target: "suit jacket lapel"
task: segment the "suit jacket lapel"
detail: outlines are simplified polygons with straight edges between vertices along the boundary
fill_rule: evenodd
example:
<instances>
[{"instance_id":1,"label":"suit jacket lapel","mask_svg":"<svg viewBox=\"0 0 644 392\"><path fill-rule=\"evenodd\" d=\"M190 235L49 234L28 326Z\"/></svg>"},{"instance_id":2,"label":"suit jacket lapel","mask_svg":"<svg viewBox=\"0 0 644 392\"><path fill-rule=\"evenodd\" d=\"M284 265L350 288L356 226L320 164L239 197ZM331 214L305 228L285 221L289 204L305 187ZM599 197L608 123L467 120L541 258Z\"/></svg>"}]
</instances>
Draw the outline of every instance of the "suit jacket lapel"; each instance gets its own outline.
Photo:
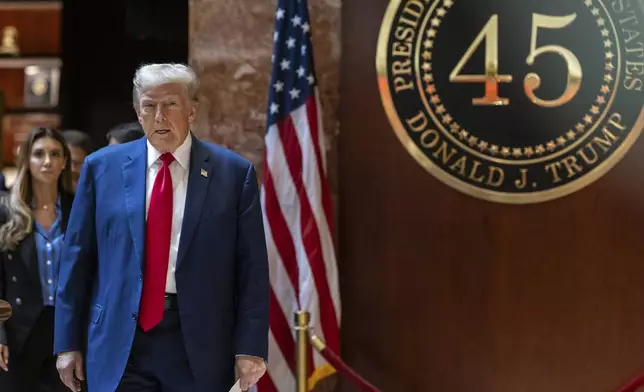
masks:
<instances>
[{"instance_id":1,"label":"suit jacket lapel","mask_svg":"<svg viewBox=\"0 0 644 392\"><path fill-rule=\"evenodd\" d=\"M38 262L38 256L36 250L36 244L34 234L33 232L26 237L21 241L20 246L20 259L24 262L27 269L29 273L30 278L36 282L40 282L40 276Z\"/></svg>"},{"instance_id":2,"label":"suit jacket lapel","mask_svg":"<svg viewBox=\"0 0 644 392\"><path fill-rule=\"evenodd\" d=\"M143 138L133 143L132 150L129 155L127 160L123 163L122 168L125 190L125 206L127 213L130 229L132 236L134 248L138 258L142 265L145 246L145 213L147 156L146 139Z\"/></svg>"},{"instance_id":3,"label":"suit jacket lapel","mask_svg":"<svg viewBox=\"0 0 644 392\"><path fill-rule=\"evenodd\" d=\"M185 209L182 226L176 268L178 269L190 245L203 213L203 207L208 191L210 181L213 175L213 162L209 155L206 147L198 139L193 136L193 145L191 151L189 175Z\"/></svg>"}]
</instances>

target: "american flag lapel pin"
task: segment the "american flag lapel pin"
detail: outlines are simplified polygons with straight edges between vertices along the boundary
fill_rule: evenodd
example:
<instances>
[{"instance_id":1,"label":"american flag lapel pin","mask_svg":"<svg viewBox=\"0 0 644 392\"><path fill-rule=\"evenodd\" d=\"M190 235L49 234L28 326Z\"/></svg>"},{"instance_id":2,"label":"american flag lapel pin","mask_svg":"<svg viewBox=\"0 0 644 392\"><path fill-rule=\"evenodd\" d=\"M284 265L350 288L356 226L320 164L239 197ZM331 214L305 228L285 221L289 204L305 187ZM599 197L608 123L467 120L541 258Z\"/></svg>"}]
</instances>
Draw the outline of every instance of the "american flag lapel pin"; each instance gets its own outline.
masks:
<instances>
[{"instance_id":1,"label":"american flag lapel pin","mask_svg":"<svg viewBox=\"0 0 644 392\"><path fill-rule=\"evenodd\" d=\"M200 173L202 177L206 177L206 178L208 177L208 173L205 169L201 169Z\"/></svg>"}]
</instances>

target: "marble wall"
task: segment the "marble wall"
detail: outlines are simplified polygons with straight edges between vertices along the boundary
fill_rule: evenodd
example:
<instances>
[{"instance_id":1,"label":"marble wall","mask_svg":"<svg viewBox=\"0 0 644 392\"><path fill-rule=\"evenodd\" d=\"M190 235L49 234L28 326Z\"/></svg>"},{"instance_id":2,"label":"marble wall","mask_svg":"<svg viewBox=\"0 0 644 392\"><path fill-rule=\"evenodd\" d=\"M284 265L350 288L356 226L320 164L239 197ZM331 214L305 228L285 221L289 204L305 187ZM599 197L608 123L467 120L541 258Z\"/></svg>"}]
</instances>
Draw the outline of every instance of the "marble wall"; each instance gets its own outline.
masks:
<instances>
[{"instance_id":1,"label":"marble wall","mask_svg":"<svg viewBox=\"0 0 644 392\"><path fill-rule=\"evenodd\" d=\"M203 86L204 114L196 133L201 138L225 145L254 162L261 177L263 162L263 155L269 80L271 71L271 61L276 0L190 0L190 62L200 75ZM339 127L336 113L339 101L340 35L340 0L308 0L318 83L323 114L324 131L327 136L329 182L335 200L337 196L337 178L336 141Z\"/></svg>"}]
</instances>

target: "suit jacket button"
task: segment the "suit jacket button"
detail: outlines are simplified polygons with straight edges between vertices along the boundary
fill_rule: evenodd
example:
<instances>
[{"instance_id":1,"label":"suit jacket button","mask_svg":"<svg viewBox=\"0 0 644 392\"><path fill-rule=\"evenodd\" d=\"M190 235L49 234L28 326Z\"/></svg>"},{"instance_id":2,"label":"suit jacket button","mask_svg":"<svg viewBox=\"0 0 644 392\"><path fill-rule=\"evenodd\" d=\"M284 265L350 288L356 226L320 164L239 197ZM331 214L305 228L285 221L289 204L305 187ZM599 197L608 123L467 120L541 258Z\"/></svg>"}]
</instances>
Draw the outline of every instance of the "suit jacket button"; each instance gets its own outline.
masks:
<instances>
[{"instance_id":1,"label":"suit jacket button","mask_svg":"<svg viewBox=\"0 0 644 392\"><path fill-rule=\"evenodd\" d=\"M16 300L15 301L18 306L19 306L23 303L22 302L21 298L16 298Z\"/></svg>"},{"instance_id":2,"label":"suit jacket button","mask_svg":"<svg viewBox=\"0 0 644 392\"><path fill-rule=\"evenodd\" d=\"M12 276L12 282L15 282L13 283L17 282L17 278L14 276Z\"/></svg>"},{"instance_id":3,"label":"suit jacket button","mask_svg":"<svg viewBox=\"0 0 644 392\"><path fill-rule=\"evenodd\" d=\"M10 252L7 256L8 260L12 260L12 255Z\"/></svg>"}]
</instances>

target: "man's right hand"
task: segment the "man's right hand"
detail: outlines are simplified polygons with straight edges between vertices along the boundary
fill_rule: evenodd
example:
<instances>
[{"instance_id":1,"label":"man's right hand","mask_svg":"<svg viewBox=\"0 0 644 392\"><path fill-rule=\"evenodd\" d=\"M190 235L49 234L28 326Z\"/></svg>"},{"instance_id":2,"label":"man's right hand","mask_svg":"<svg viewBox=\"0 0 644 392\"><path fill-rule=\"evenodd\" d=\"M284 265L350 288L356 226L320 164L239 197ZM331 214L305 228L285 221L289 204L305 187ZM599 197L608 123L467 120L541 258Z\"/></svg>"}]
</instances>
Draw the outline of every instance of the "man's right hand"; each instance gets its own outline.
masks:
<instances>
[{"instance_id":1,"label":"man's right hand","mask_svg":"<svg viewBox=\"0 0 644 392\"><path fill-rule=\"evenodd\" d=\"M62 381L71 391L76 392L81 390L81 384L79 380L84 380L83 367L83 361L81 353L77 351L69 352L59 354L57 359L56 366Z\"/></svg>"},{"instance_id":2,"label":"man's right hand","mask_svg":"<svg viewBox=\"0 0 644 392\"><path fill-rule=\"evenodd\" d=\"M5 372L8 371L9 357L9 350L8 346L0 344L0 369L4 370Z\"/></svg>"}]
</instances>

